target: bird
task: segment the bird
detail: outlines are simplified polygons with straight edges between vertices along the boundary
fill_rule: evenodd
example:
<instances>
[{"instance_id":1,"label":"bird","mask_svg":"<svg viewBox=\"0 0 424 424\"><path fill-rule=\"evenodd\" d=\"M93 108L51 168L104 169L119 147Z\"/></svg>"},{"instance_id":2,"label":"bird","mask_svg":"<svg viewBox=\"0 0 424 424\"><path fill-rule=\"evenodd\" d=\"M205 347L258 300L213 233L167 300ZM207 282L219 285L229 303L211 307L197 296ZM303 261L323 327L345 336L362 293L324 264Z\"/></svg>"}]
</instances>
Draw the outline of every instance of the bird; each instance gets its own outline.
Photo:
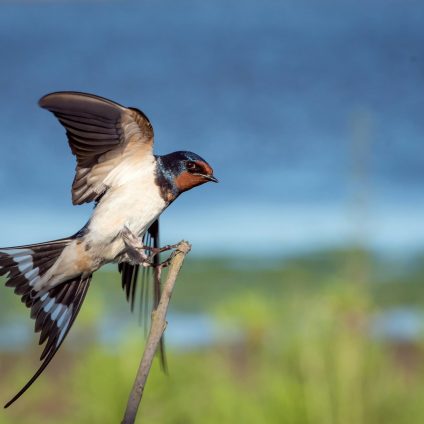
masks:
<instances>
[{"instance_id":1,"label":"bird","mask_svg":"<svg viewBox=\"0 0 424 424\"><path fill-rule=\"evenodd\" d=\"M209 163L197 154L189 151L178 151L164 155L153 154L154 134L152 125L144 113L136 108L123 106L115 102L93 94L70 91L49 93L39 100L39 106L53 113L65 130L71 152L76 158L75 176L72 185L72 204L77 205L93 202L94 206L91 216L81 230L69 237L41 243L4 248L0 248L0 275L6 276L6 286L11 287L30 311L31 318L35 320L35 332L40 332L39 344L44 346L40 359L41 365L29 381L4 407L7 408L25 393L42 373L62 345L82 306L94 272L107 263L117 263L126 296L133 308L140 265L143 269L159 265L158 253L175 246L159 247L159 216L184 192L208 182L218 182ZM160 296L160 282L156 281L154 289L156 305Z\"/></svg>"}]
</instances>

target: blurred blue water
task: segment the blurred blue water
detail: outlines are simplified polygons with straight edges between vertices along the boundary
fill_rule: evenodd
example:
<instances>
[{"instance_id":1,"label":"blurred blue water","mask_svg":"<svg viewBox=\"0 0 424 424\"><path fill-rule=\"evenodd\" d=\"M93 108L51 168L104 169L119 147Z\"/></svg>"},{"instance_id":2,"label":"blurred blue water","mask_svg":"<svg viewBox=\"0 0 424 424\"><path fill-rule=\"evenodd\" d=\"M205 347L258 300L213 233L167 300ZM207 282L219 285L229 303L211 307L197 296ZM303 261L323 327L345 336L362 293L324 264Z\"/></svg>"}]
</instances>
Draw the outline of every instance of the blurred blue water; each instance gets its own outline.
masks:
<instances>
[{"instance_id":1,"label":"blurred blue water","mask_svg":"<svg viewBox=\"0 0 424 424\"><path fill-rule=\"evenodd\" d=\"M371 333L374 338L382 340L397 342L412 342L422 339L424 332L424 314L418 309L411 308L409 305L388 310L375 316L371 328Z\"/></svg>"},{"instance_id":2,"label":"blurred blue water","mask_svg":"<svg viewBox=\"0 0 424 424\"><path fill-rule=\"evenodd\" d=\"M207 314L179 313L170 313L166 334L166 343L174 350L190 350L219 343L234 342L245 337L240 329L236 327L226 326ZM369 337L374 340L396 343L421 341L423 337L424 323L424 316L422 312L409 306L386 310L370 317ZM129 337L133 338L138 334L141 340L144 331L142 326L138 326L128 318L112 315L107 318L99 321L94 335L97 341L105 348L112 350L119 349L127 341ZM16 321L7 325L0 326L0 351L20 351L33 344L36 337L27 321ZM74 343L67 343L67 347L72 349L74 344L78 345L78 325L69 337L74 338Z\"/></svg>"},{"instance_id":3,"label":"blurred blue water","mask_svg":"<svg viewBox=\"0 0 424 424\"><path fill-rule=\"evenodd\" d=\"M241 335L235 330L221 325L209 315L203 314L174 313L169 314L169 322L166 333L166 343L174 349L191 349L211 345L217 342L224 342L228 340L235 340ZM95 329L95 338L102 346L110 350L116 350L130 338L134 338L138 334L141 341L146 336L144 328L125 317L121 317L117 314L113 314L106 318L99 321ZM16 321L0 326L0 351L22 351L26 346L33 346L35 337L31 327L26 319ZM78 328L71 336L78 345ZM68 347L72 348L73 343L69 343Z\"/></svg>"},{"instance_id":4,"label":"blurred blue water","mask_svg":"<svg viewBox=\"0 0 424 424\"><path fill-rule=\"evenodd\" d=\"M0 72L0 115L2 164L0 168L1 220L0 245L10 245L60 237L74 232L85 223L91 208L70 206L70 186L75 166L62 130L52 116L38 108L35 101L46 92L61 90L90 91L145 110L155 127L157 154L186 148L201 154L213 165L221 184L203 187L185 195L166 214L164 221L164 242L186 237L195 243L195 252L228 251L234 253L251 251L252 243L262 243L264 252L280 253L289 250L360 240L381 248L416 249L423 246L424 234L422 185L424 180L423 106L424 60L424 3L416 1L402 2L392 0L352 1L237 1L148 1L0 2L0 50L2 61Z\"/></svg>"}]
</instances>

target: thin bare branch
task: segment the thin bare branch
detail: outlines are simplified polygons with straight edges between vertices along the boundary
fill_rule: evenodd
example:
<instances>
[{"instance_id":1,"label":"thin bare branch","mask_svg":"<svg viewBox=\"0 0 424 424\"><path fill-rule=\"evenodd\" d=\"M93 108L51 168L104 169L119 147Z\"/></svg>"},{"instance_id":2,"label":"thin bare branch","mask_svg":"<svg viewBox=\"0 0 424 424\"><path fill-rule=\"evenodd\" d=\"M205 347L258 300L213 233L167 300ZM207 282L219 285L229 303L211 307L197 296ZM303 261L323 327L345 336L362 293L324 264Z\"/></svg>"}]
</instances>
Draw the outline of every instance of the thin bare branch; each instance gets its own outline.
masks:
<instances>
[{"instance_id":1,"label":"thin bare branch","mask_svg":"<svg viewBox=\"0 0 424 424\"><path fill-rule=\"evenodd\" d=\"M158 307L152 313L151 325L146 345L133 387L130 394L122 424L134 424L136 416L153 360L166 326L166 315L168 308L170 299L180 270L186 255L190 252L191 246L187 241L181 241L177 246L175 251L172 256L166 280L163 289Z\"/></svg>"}]
</instances>

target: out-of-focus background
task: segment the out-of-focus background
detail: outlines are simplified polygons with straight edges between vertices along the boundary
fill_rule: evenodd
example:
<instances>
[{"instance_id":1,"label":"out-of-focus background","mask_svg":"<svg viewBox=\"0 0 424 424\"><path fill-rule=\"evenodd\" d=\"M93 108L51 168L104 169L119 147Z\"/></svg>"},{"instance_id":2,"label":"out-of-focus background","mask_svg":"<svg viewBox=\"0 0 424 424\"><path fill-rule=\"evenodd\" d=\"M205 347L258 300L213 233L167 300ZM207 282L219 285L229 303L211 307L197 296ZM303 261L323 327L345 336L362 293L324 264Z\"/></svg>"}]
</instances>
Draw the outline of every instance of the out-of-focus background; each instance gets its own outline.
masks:
<instances>
[{"instance_id":1,"label":"out-of-focus background","mask_svg":"<svg viewBox=\"0 0 424 424\"><path fill-rule=\"evenodd\" d=\"M424 419L424 294L422 287L424 276L424 50L424 3L391 0L181 1L13 1L0 2L0 156L0 246L11 246L59 238L76 232L86 221L93 206L72 207L69 193L75 164L62 129L53 116L37 107L37 99L50 91L71 90L92 92L143 110L154 124L157 154L192 149L211 163L221 184L203 186L184 195L163 215L162 243L188 239L194 246L177 283L166 333L170 375L165 377L156 363L146 388L141 411L147 423L296 423L303 424L422 423ZM126 304L116 269L110 265L97 273L82 312L60 353L34 387L14 407L0 413L0 423L114 423L121 418L144 343L144 330ZM39 352L28 312L9 288L0 287L0 400L7 401L36 370Z\"/></svg>"}]
</instances>

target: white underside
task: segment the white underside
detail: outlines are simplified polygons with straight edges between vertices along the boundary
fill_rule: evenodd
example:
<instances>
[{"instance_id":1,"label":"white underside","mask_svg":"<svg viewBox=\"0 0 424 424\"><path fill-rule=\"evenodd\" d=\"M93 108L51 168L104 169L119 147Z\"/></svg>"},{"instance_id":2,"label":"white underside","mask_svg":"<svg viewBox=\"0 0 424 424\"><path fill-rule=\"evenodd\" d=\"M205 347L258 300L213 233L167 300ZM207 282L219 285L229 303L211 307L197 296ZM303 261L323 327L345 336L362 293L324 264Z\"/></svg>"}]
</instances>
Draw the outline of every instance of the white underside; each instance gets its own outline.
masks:
<instances>
[{"instance_id":1,"label":"white underside","mask_svg":"<svg viewBox=\"0 0 424 424\"><path fill-rule=\"evenodd\" d=\"M115 261L123 253L125 246L120 234L126 225L135 235L141 237L167 206L155 181L155 174L156 164L153 156L149 156L136 163L123 163L114 170L113 183L94 210L87 229L87 233L83 238L83 244L78 247L79 240L75 240L66 247L54 265L37 284L37 288L46 287L50 288L70 278L82 274L78 265L83 250L84 256L88 255L91 263L89 272L93 272L105 263Z\"/></svg>"},{"instance_id":2,"label":"white underside","mask_svg":"<svg viewBox=\"0 0 424 424\"><path fill-rule=\"evenodd\" d=\"M114 170L119 177L120 184L109 189L93 212L88 229L88 233L84 238L92 250L92 254L97 255L107 262L115 259L117 255L123 251L124 245L122 238L118 236L126 225L134 234L141 236L158 217L166 206L166 202L162 199L159 188L155 181L155 169L156 165L153 156L142 163L138 164L136 169L128 169L128 166L122 169L118 168Z\"/></svg>"}]
</instances>

